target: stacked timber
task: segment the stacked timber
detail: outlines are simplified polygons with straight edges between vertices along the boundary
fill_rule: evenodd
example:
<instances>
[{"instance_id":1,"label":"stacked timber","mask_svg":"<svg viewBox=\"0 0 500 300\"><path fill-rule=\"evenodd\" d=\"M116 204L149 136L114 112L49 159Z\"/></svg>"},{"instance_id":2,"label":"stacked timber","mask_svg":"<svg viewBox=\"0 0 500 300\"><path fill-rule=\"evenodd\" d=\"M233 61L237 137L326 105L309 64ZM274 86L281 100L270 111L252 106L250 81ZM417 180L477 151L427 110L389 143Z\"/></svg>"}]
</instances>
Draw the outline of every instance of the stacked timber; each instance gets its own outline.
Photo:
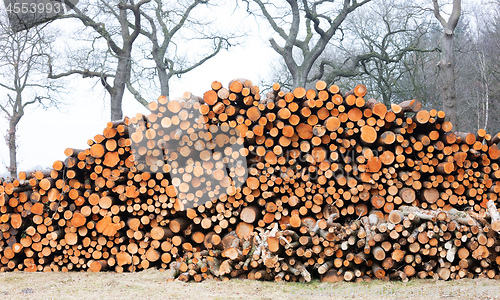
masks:
<instances>
[{"instance_id":1,"label":"stacked timber","mask_svg":"<svg viewBox=\"0 0 500 300\"><path fill-rule=\"evenodd\" d=\"M324 281L385 279L436 278L449 279L482 277L500 278L500 238L500 216L496 204L500 192L499 135L491 136L481 129L476 134L455 132L442 111L423 110L420 101L410 100L388 107L373 99L365 99L366 87L361 85L343 94L337 86L318 81L314 89L297 88L287 93L277 83L265 97L261 97L259 88L248 80L237 79L226 88L216 81L202 98L186 93L179 99L160 98L148 106L152 113L109 123L102 133L89 140L87 149L65 149L65 161L56 161L50 170L19 173L19 178L0 180L0 271L134 271L152 268L164 270L168 279L191 280L242 278L267 280L306 281L319 277Z\"/></svg>"}]
</instances>

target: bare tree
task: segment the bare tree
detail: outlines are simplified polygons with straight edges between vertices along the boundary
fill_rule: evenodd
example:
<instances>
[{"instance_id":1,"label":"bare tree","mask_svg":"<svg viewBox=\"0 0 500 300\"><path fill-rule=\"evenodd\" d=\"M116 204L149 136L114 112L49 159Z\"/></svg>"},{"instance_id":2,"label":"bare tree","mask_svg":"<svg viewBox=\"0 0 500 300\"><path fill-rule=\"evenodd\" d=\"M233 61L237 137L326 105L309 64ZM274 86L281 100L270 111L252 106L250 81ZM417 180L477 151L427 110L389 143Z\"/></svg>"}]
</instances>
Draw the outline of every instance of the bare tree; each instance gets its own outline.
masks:
<instances>
[{"instance_id":1,"label":"bare tree","mask_svg":"<svg viewBox=\"0 0 500 300\"><path fill-rule=\"evenodd\" d=\"M273 30L282 41L282 46L273 38L269 39L271 46L283 59L292 78L293 86L305 86L310 78L310 73L314 65L349 14L372 0L344 0L340 1L330 0L311 1L305 0L286 0L286 5L282 5L285 1L280 1L244 0L247 4L247 11L254 13L251 8L251 2L256 3L260 11Z\"/></svg>"},{"instance_id":2,"label":"bare tree","mask_svg":"<svg viewBox=\"0 0 500 300\"><path fill-rule=\"evenodd\" d=\"M441 50L441 58L438 65L440 69L440 81L442 92L443 109L449 121L453 124L457 124L457 111L456 98L455 75L454 48L454 32L461 15L461 0L453 0L452 10L448 20L445 20L440 7L438 0L432 0L434 16L440 23L443 28L443 34L441 38L440 48Z\"/></svg>"},{"instance_id":3,"label":"bare tree","mask_svg":"<svg viewBox=\"0 0 500 300\"><path fill-rule=\"evenodd\" d=\"M197 68L218 54L222 49L226 49L230 46L229 42L235 35L225 36L218 33L209 32L211 21L202 21L194 17L195 10L209 7L209 0L197 0L179 1L175 3L163 0L154 0L151 5L145 6L141 9L141 14L145 21L140 33L147 38L148 42L141 45L146 59L154 61L154 67L145 68L143 63L136 69L137 75L126 83L129 90L140 102L143 97L139 90L134 87L133 81L140 83L145 80L154 81L157 77L161 94L168 97L170 93L170 80L174 77L178 77ZM207 49L205 53L193 59L189 60L180 48L192 40L196 40L197 53L201 49ZM187 36L182 31L187 29L191 32Z\"/></svg>"},{"instance_id":4,"label":"bare tree","mask_svg":"<svg viewBox=\"0 0 500 300\"><path fill-rule=\"evenodd\" d=\"M499 115L500 83L500 64L498 58L500 54L500 1L495 1L483 0L480 5L476 5L472 7L466 7L463 17L469 20L472 25L470 29L470 37L468 43L468 51L459 51L460 59L457 60L458 69L457 74L458 79L457 86L463 85L461 69L465 68L458 65L462 62L468 63L467 70L472 73L470 77L466 78L466 82L470 82L474 91L474 95L462 103L460 103L460 107L465 107L468 112L467 116L470 120L470 113L473 109L477 111L477 123L474 129L485 128L488 132L495 133L500 131ZM464 92L457 93L457 98L461 97ZM462 56L466 56L465 60Z\"/></svg>"},{"instance_id":5,"label":"bare tree","mask_svg":"<svg viewBox=\"0 0 500 300\"><path fill-rule=\"evenodd\" d=\"M114 66L111 72L100 70L78 69L72 69L56 74L53 73L51 64L49 78L56 79L75 74L80 74L84 77L99 77L102 84L110 96L111 104L111 120L118 120L123 118L122 107L122 102L126 87L127 82L129 82L131 74L132 54L133 45L139 35L141 28L141 16L140 7L152 0L142 0L136 3L132 0L119 0L111 2L104 0L96 0L93 5L87 6L84 10L72 5L73 13L57 16L55 17L59 19L75 18L81 21L83 25L92 29L96 35L93 43L89 48L89 52L95 51L94 44L97 40L104 40L111 55L104 56L103 59L107 59L114 60ZM107 18L107 22L98 19L101 17ZM112 83L108 82L108 78L112 78ZM117 22L118 26L109 25ZM133 29L130 28L129 24L133 24ZM147 105L147 102L142 102L143 105ZM108 18L112 18L111 22Z\"/></svg>"},{"instance_id":6,"label":"bare tree","mask_svg":"<svg viewBox=\"0 0 500 300\"><path fill-rule=\"evenodd\" d=\"M223 49L229 47L229 38L218 34L207 33L210 26L191 16L196 8L208 5L209 0L194 0L178 1L174 3L163 0L117 0L113 1L99 0L89 0L88 4L79 3L77 7L73 7L73 13L55 17L59 19L73 18L81 21L83 25L92 30L94 34L88 39L88 47L72 59L80 67L62 71L57 74L51 70L50 78L55 79L74 74L79 74L85 77L91 77L98 78L111 97L111 120L122 119L122 101L126 88L141 105L147 106L149 102L143 94L151 90L151 85L159 81L161 94L168 96L170 88L170 79L174 76L178 77L198 67L217 54ZM211 45L197 46L206 50L205 55L190 62L176 53L183 43L182 30L187 27L196 33L187 34L193 39L210 41ZM103 49L98 46L99 41L104 41L106 47ZM95 57L99 57L100 61L96 61ZM142 49L143 57L139 54Z\"/></svg>"},{"instance_id":7,"label":"bare tree","mask_svg":"<svg viewBox=\"0 0 500 300\"><path fill-rule=\"evenodd\" d=\"M498 107L500 78L500 64L497 59L500 54L500 1L483 6L474 6L471 16L474 20L475 28L476 33L473 38L473 49L468 54L478 59L471 62L471 69L476 71L475 81L477 106L477 128L494 129L494 133L500 131Z\"/></svg>"},{"instance_id":8,"label":"bare tree","mask_svg":"<svg viewBox=\"0 0 500 300\"><path fill-rule=\"evenodd\" d=\"M17 126L25 114L26 108L38 104L44 106L52 105L56 103L55 93L60 87L47 80L45 67L50 56L51 44L55 39L40 27L35 27L19 32L15 32L4 22L0 20L0 73L3 75L0 79L0 90L2 90L2 96L0 96L0 111L5 114L9 123L8 132L5 138L8 146L10 160L8 170L13 177L17 176Z\"/></svg>"},{"instance_id":9,"label":"bare tree","mask_svg":"<svg viewBox=\"0 0 500 300\"><path fill-rule=\"evenodd\" d=\"M413 7L409 1L398 1L380 0L371 3L353 12L349 20L345 21L344 32L344 39L328 47L320 62L315 78L325 80L328 84L347 82L352 85L351 81L362 82L369 86L374 96L379 97L388 106L395 97L405 94L405 90L412 89L403 78L407 71L404 65L406 59L416 53L426 53L436 51L436 48L426 47L421 43L430 29L423 10L417 7Z\"/></svg>"}]
</instances>

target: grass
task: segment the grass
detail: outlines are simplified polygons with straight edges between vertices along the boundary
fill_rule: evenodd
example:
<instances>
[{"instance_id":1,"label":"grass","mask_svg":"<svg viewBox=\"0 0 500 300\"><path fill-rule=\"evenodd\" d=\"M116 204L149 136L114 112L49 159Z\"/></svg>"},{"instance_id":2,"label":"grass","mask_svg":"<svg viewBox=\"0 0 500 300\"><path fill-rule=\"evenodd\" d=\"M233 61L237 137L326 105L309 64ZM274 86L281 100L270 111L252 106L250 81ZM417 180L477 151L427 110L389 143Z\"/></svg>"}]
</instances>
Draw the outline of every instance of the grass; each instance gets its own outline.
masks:
<instances>
[{"instance_id":1,"label":"grass","mask_svg":"<svg viewBox=\"0 0 500 300\"><path fill-rule=\"evenodd\" d=\"M316 281L306 284L299 283L267 282L244 280L232 280L224 282L209 280L199 283L167 282L160 271L150 270L142 272L120 274L114 273L27 273L20 272L6 273L0 273L0 298L11 299L157 299L199 299L203 300L214 299L242 299L246 300L261 299L396 299L500 299L500 281L483 279L448 281L420 280L414 279L407 283L397 282L387 282L375 280L368 283L352 283L342 282L333 284Z\"/></svg>"}]
</instances>

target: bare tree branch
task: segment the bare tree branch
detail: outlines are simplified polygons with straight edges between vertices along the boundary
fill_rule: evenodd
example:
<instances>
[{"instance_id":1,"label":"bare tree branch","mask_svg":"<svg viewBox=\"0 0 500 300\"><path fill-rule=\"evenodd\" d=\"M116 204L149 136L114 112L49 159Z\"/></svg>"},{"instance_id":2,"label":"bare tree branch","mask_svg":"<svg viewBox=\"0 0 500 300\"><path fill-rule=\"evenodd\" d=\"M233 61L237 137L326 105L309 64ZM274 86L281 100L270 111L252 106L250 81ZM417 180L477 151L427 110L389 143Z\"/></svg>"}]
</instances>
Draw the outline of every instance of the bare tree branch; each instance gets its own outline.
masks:
<instances>
[{"instance_id":1,"label":"bare tree branch","mask_svg":"<svg viewBox=\"0 0 500 300\"><path fill-rule=\"evenodd\" d=\"M146 107L149 105L148 101L142 97L140 93L135 89L134 88L130 82L127 82L127 88L129 91L134 97L137 101Z\"/></svg>"},{"instance_id":2,"label":"bare tree branch","mask_svg":"<svg viewBox=\"0 0 500 300\"><path fill-rule=\"evenodd\" d=\"M439 22L440 22L443 27L447 27L447 23L443 17L442 16L440 12L440 8L438 2L438 0L432 0L433 4L433 11L434 15Z\"/></svg>"},{"instance_id":3,"label":"bare tree branch","mask_svg":"<svg viewBox=\"0 0 500 300\"><path fill-rule=\"evenodd\" d=\"M11 115L4 105L0 104L0 109L6 113L9 120L11 117Z\"/></svg>"},{"instance_id":4,"label":"bare tree branch","mask_svg":"<svg viewBox=\"0 0 500 300\"><path fill-rule=\"evenodd\" d=\"M108 30L112 26L107 23L97 21L97 17L90 17L87 13L82 11L76 7L72 7L75 13L55 17L58 19L65 19L72 18L80 20L84 26L92 28L99 38L103 38L106 42L107 46L113 57L112 59L116 60L116 64L113 68L113 73L95 70L93 71L88 68L73 68L55 75L52 71L52 65L49 63L49 78L55 79L75 74L79 74L86 78L99 78L101 83L110 96L111 104L111 119L116 120L121 119L123 115L122 110L122 102L127 83L130 79L132 60L132 48L134 43L141 32L142 28L141 19L141 7L152 0L142 0L136 3L132 0L120 0L116 6L119 12L116 12L113 6L104 0L96 0L100 3L103 3L104 8L96 6L94 7L106 14L105 9L109 10L109 15L115 18L113 21L118 23L120 31L118 34ZM103 60L102 64L105 65L108 61L107 54ZM113 78L113 84L108 82L107 78ZM130 16L129 11L132 13L132 22L128 21Z\"/></svg>"},{"instance_id":5,"label":"bare tree branch","mask_svg":"<svg viewBox=\"0 0 500 300\"><path fill-rule=\"evenodd\" d=\"M265 19L280 38L284 40L284 45L282 46L273 38L269 39L272 47L283 59L293 80L293 86L305 86L310 80L309 75L314 65L349 14L363 5L370 2L372 0L355 1L347 0L343 0L341 5L337 9L335 18L327 17L327 14L332 14L332 6L337 1L327 0L320 1L302 0L287 0L289 14L285 15L288 19L290 23L287 30L275 21L282 18L277 14L273 15L269 9L274 2L262 2L262 0L252 0L256 3ZM299 58L294 53L294 49L298 49L303 57ZM298 38L301 32L305 33L304 39ZM247 11L251 13L249 6L249 0L247 0ZM321 20L327 20L326 25L322 24ZM302 25L305 29L300 29Z\"/></svg>"},{"instance_id":6,"label":"bare tree branch","mask_svg":"<svg viewBox=\"0 0 500 300\"><path fill-rule=\"evenodd\" d=\"M169 80L174 76L178 77L197 68L218 54L223 49L227 49L231 44L234 35L225 36L219 33L209 34L205 34L205 28L209 26L203 26L198 35L191 39L199 38L200 40L213 41L213 46L206 54L192 62L183 62L177 55L177 40L182 40L181 30L189 26L197 26L204 25L192 17L194 10L202 5L208 5L209 1L205 0L195 0L189 1L186 5L179 8L174 7L163 0L155 0L153 5L141 10L141 15L147 20L148 28L143 27L140 32L144 36L148 38L151 43L151 49L146 52L151 55L145 59L152 59L156 67L154 71L159 81L160 90L162 95L169 96L170 90ZM138 91L136 99L139 100L144 97ZM130 28L135 29L135 25L129 24ZM164 16L177 16L168 18Z\"/></svg>"}]
</instances>

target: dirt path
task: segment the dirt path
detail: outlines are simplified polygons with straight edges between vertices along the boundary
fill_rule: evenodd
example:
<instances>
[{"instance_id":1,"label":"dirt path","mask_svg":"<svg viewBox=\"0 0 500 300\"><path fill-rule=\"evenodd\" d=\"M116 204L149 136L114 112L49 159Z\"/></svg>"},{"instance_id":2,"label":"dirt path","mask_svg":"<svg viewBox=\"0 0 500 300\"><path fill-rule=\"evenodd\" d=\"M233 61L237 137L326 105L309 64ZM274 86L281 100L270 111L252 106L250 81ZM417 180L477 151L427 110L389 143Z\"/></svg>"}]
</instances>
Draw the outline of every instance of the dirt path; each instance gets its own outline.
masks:
<instances>
[{"instance_id":1,"label":"dirt path","mask_svg":"<svg viewBox=\"0 0 500 300\"><path fill-rule=\"evenodd\" d=\"M280 283L243 280L232 280L227 282L207 281L199 283L166 282L161 272L152 270L142 272L121 274L113 273L0 273L0 299L138 299L195 299L199 300L218 299L359 299L426 299L500 299L500 281L482 279L451 281L447 282L428 280L412 280L408 283L373 281L369 283L337 283L333 284L314 282L308 284L294 283Z\"/></svg>"}]
</instances>

